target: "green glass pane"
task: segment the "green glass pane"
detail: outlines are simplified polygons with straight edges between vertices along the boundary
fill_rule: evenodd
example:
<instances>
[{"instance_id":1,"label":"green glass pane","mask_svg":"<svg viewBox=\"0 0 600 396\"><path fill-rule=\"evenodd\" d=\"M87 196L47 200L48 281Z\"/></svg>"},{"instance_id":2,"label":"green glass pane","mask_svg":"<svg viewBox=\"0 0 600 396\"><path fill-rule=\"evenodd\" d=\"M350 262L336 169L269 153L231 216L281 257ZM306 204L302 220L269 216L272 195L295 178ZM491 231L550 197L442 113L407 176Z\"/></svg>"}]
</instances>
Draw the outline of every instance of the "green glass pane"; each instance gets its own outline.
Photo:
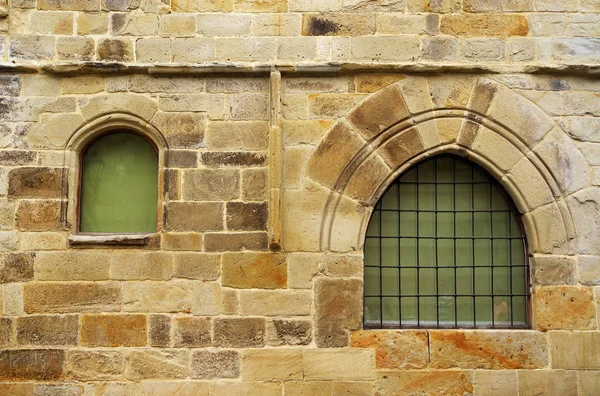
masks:
<instances>
[{"instance_id":1,"label":"green glass pane","mask_svg":"<svg viewBox=\"0 0 600 396\"><path fill-rule=\"evenodd\" d=\"M106 135L93 142L83 154L82 165L80 215L80 231L94 233L143 233L156 231L158 188L158 156L154 148L142 138L134 134L118 132Z\"/></svg>"}]
</instances>

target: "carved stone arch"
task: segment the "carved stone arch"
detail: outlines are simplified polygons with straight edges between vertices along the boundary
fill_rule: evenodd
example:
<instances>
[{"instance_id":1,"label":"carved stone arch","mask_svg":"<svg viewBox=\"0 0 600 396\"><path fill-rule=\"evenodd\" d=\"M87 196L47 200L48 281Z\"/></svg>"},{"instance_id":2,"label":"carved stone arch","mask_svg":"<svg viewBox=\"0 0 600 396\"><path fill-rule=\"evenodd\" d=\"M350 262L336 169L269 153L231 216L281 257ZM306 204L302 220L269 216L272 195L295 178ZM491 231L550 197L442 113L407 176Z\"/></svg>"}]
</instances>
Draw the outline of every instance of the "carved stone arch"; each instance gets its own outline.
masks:
<instances>
[{"instance_id":1,"label":"carved stone arch","mask_svg":"<svg viewBox=\"0 0 600 396\"><path fill-rule=\"evenodd\" d=\"M409 167L429 156L449 152L469 158L485 168L501 182L510 194L523 216L531 254L577 254L576 231L567 201L569 197L589 186L589 169L584 157L564 131L547 115L529 100L494 80L467 76L437 76L433 77L411 77L393 84L366 98L336 123L315 148L305 165L301 190L286 192L284 198L295 204L285 205L283 242L285 250L360 252L372 208L393 179Z\"/></svg>"}]
</instances>

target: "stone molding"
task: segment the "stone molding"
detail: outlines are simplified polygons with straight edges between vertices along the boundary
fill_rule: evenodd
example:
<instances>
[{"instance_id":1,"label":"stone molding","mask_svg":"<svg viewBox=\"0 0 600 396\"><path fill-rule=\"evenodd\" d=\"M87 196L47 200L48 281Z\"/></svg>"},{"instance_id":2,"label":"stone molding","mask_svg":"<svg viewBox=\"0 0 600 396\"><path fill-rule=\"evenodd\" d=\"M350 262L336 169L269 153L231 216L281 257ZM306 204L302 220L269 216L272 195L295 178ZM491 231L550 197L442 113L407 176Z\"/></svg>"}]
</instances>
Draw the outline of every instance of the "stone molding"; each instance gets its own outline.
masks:
<instances>
[{"instance_id":1,"label":"stone molding","mask_svg":"<svg viewBox=\"0 0 600 396\"><path fill-rule=\"evenodd\" d=\"M523 217L529 244L529 252L533 254L574 254L576 233L567 200L568 196L590 184L588 167L581 152L554 121L533 103L499 83L486 78L460 77L410 77L369 96L346 114L321 141L309 158L304 169L303 190L289 193L295 201L311 200L310 208L294 209L284 222L284 249L289 250L360 252L372 208L391 181L405 170L428 156L448 152L467 157L485 168L499 180L511 195ZM560 153L568 153L569 161L564 161ZM313 236L308 241L302 235Z\"/></svg>"}]
</instances>

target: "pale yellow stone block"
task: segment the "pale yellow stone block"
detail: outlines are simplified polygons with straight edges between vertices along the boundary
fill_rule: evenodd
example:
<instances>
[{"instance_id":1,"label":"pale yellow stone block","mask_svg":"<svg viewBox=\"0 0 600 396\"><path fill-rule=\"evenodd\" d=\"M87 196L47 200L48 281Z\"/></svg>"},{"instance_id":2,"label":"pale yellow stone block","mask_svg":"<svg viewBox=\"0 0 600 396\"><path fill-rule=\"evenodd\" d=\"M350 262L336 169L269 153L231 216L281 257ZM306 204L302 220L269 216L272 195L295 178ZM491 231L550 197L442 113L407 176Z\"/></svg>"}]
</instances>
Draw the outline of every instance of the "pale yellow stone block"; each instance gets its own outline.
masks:
<instances>
[{"instance_id":1,"label":"pale yellow stone block","mask_svg":"<svg viewBox=\"0 0 600 396\"><path fill-rule=\"evenodd\" d=\"M173 14L168 15L164 15L160 17L158 34L163 37L191 37L195 35L196 27L196 19L194 15Z\"/></svg>"},{"instance_id":2,"label":"pale yellow stone block","mask_svg":"<svg viewBox=\"0 0 600 396\"><path fill-rule=\"evenodd\" d=\"M282 384L279 382L250 382L214 381L210 383L210 396L229 396L234 395L257 396L281 396L282 388Z\"/></svg>"},{"instance_id":3,"label":"pale yellow stone block","mask_svg":"<svg viewBox=\"0 0 600 396\"><path fill-rule=\"evenodd\" d=\"M31 22L30 27L32 32L42 34L64 34L69 35L73 34L73 25L74 13L70 12L61 12L48 11L44 12L34 12L31 16Z\"/></svg>"},{"instance_id":4,"label":"pale yellow stone block","mask_svg":"<svg viewBox=\"0 0 600 396\"><path fill-rule=\"evenodd\" d=\"M77 33L81 35L102 34L107 33L108 29L108 14L104 13L79 13L77 19Z\"/></svg>"},{"instance_id":5,"label":"pale yellow stone block","mask_svg":"<svg viewBox=\"0 0 600 396\"><path fill-rule=\"evenodd\" d=\"M507 172L512 169L517 162L523 158L525 154L520 151L517 147L504 138L499 134L484 127L480 127L476 137L471 146L472 150L485 158L503 171Z\"/></svg>"},{"instance_id":6,"label":"pale yellow stone block","mask_svg":"<svg viewBox=\"0 0 600 396\"><path fill-rule=\"evenodd\" d=\"M25 96L59 96L60 92L61 80L52 76L46 75L39 75L33 74L31 75L23 75L21 78L22 89Z\"/></svg>"},{"instance_id":7,"label":"pale yellow stone block","mask_svg":"<svg viewBox=\"0 0 600 396\"><path fill-rule=\"evenodd\" d=\"M215 54L218 59L226 61L264 61L273 60L277 51L277 46L275 40L269 37L255 38L245 38L217 38L215 44Z\"/></svg>"},{"instance_id":8,"label":"pale yellow stone block","mask_svg":"<svg viewBox=\"0 0 600 396\"><path fill-rule=\"evenodd\" d=\"M267 291L259 290L240 290L240 311L242 315L258 315L283 317L288 316L300 316L309 315L311 311L312 301L312 292L303 290L290 291L286 290Z\"/></svg>"},{"instance_id":9,"label":"pale yellow stone block","mask_svg":"<svg viewBox=\"0 0 600 396\"><path fill-rule=\"evenodd\" d=\"M125 282L123 289L123 297L124 305L123 310L127 312L191 312L193 295L191 282L182 282L170 281L168 282Z\"/></svg>"},{"instance_id":10,"label":"pale yellow stone block","mask_svg":"<svg viewBox=\"0 0 600 396\"><path fill-rule=\"evenodd\" d=\"M418 35L406 35L404 36L374 36L352 37L350 40L351 46L350 58L361 61L409 61L417 59L420 54L420 40Z\"/></svg>"},{"instance_id":11,"label":"pale yellow stone block","mask_svg":"<svg viewBox=\"0 0 600 396\"><path fill-rule=\"evenodd\" d=\"M303 377L303 370L302 349L294 349L280 348L282 349L252 350L248 350L243 353L242 362L242 378L246 381L280 381L301 380Z\"/></svg>"},{"instance_id":12,"label":"pale yellow stone block","mask_svg":"<svg viewBox=\"0 0 600 396\"><path fill-rule=\"evenodd\" d=\"M105 87L105 78L101 76L69 76L61 80L61 89L63 94L91 94L100 92L104 91Z\"/></svg>"},{"instance_id":13,"label":"pale yellow stone block","mask_svg":"<svg viewBox=\"0 0 600 396\"><path fill-rule=\"evenodd\" d=\"M107 251L91 252L78 252L71 251L67 252L41 252L36 255L34 266L36 280L85 280L92 281L105 280L109 279L109 273L110 257Z\"/></svg>"},{"instance_id":14,"label":"pale yellow stone block","mask_svg":"<svg viewBox=\"0 0 600 396\"><path fill-rule=\"evenodd\" d=\"M32 251L35 250L63 250L67 248L67 237L65 233L49 232L23 232L20 236L20 245L22 250Z\"/></svg>"},{"instance_id":15,"label":"pale yellow stone block","mask_svg":"<svg viewBox=\"0 0 600 396\"><path fill-rule=\"evenodd\" d=\"M200 14L197 18L197 33L204 36L233 36L237 37L242 36L249 36L251 32L252 16L245 14L209 14Z\"/></svg>"},{"instance_id":16,"label":"pale yellow stone block","mask_svg":"<svg viewBox=\"0 0 600 396\"><path fill-rule=\"evenodd\" d=\"M301 186L302 178L302 173L307 159L313 149L311 146L294 146L285 148L284 151L283 184L285 188L298 188Z\"/></svg>"},{"instance_id":17,"label":"pale yellow stone block","mask_svg":"<svg viewBox=\"0 0 600 396\"><path fill-rule=\"evenodd\" d=\"M115 252L112 257L110 268L110 275L111 279L120 280L169 280L173 275L173 255L168 253L156 252L145 253L145 252Z\"/></svg>"},{"instance_id":18,"label":"pale yellow stone block","mask_svg":"<svg viewBox=\"0 0 600 396\"><path fill-rule=\"evenodd\" d=\"M2 294L3 314L9 316L18 316L24 314L23 284L17 283L11 283L3 285L2 290Z\"/></svg>"},{"instance_id":19,"label":"pale yellow stone block","mask_svg":"<svg viewBox=\"0 0 600 396\"><path fill-rule=\"evenodd\" d=\"M301 14L257 14L252 17L252 35L257 36L300 36L301 32L302 18Z\"/></svg>"},{"instance_id":20,"label":"pale yellow stone block","mask_svg":"<svg viewBox=\"0 0 600 396\"><path fill-rule=\"evenodd\" d=\"M312 288L312 278L317 275L319 271L319 261L321 256L317 254L296 253L288 256L288 287L295 289L308 289Z\"/></svg>"},{"instance_id":21,"label":"pale yellow stone block","mask_svg":"<svg viewBox=\"0 0 600 396\"><path fill-rule=\"evenodd\" d=\"M309 380L371 380L375 379L375 359L373 350L361 349L308 349L303 351L304 371L304 379Z\"/></svg>"},{"instance_id":22,"label":"pale yellow stone block","mask_svg":"<svg viewBox=\"0 0 600 396\"><path fill-rule=\"evenodd\" d=\"M193 302L192 311L194 315L219 315L223 310L221 287L220 282L195 282L193 286Z\"/></svg>"},{"instance_id":23,"label":"pale yellow stone block","mask_svg":"<svg viewBox=\"0 0 600 396\"><path fill-rule=\"evenodd\" d=\"M209 396L209 382L177 381L141 381L141 391L142 395L166 395L189 396Z\"/></svg>"}]
</instances>

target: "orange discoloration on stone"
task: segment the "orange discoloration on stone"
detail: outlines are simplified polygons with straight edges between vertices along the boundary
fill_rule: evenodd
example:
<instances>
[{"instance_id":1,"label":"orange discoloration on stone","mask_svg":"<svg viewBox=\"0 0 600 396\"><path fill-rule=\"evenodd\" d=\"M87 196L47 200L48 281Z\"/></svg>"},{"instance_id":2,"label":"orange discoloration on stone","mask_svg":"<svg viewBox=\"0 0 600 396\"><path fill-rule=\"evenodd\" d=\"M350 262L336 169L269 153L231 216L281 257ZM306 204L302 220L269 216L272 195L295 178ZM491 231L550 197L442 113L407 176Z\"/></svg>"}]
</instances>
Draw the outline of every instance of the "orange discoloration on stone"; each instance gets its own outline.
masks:
<instances>
[{"instance_id":1,"label":"orange discoloration on stone","mask_svg":"<svg viewBox=\"0 0 600 396\"><path fill-rule=\"evenodd\" d=\"M81 342L83 345L98 346L109 346L113 347L120 346L141 346L146 345L146 340L147 324L145 315L85 315L82 320L81 333Z\"/></svg>"},{"instance_id":2,"label":"orange discoloration on stone","mask_svg":"<svg viewBox=\"0 0 600 396\"><path fill-rule=\"evenodd\" d=\"M246 254L242 253L223 254L223 285L238 288L261 288L272 289L283 288L287 286L287 262L284 255L279 254L259 253Z\"/></svg>"},{"instance_id":3,"label":"orange discoloration on stone","mask_svg":"<svg viewBox=\"0 0 600 396\"><path fill-rule=\"evenodd\" d=\"M548 330L567 329L574 330L597 329L596 313L596 309L593 298L593 292L591 288L571 286L558 286L556 287L543 287L538 289L535 295L536 301L536 320L538 329L543 330Z\"/></svg>"},{"instance_id":4,"label":"orange discoloration on stone","mask_svg":"<svg viewBox=\"0 0 600 396\"><path fill-rule=\"evenodd\" d=\"M351 346L358 348L374 348L376 356L376 367L387 369L412 369L425 367L429 361L428 350L428 336L426 331L393 331L377 330L375 331L360 331L352 333L351 340Z\"/></svg>"},{"instance_id":5,"label":"orange discoloration on stone","mask_svg":"<svg viewBox=\"0 0 600 396\"><path fill-rule=\"evenodd\" d=\"M529 27L527 19L524 15L508 14L487 14L483 15L475 14L460 14L458 15L443 15L441 21L441 32L458 37L497 37L504 38L512 36L526 36L529 31Z\"/></svg>"}]
</instances>

